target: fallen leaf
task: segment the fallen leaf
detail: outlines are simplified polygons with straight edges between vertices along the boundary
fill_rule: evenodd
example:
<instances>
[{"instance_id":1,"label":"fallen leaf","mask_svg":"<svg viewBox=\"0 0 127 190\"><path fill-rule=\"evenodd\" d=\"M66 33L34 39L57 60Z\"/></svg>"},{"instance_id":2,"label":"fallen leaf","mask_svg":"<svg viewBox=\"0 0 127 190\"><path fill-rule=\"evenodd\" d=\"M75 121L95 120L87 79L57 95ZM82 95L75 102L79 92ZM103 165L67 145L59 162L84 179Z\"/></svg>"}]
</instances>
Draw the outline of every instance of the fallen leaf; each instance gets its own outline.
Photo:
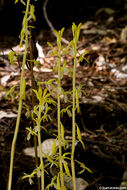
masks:
<instances>
[{"instance_id":1,"label":"fallen leaf","mask_svg":"<svg viewBox=\"0 0 127 190\"><path fill-rule=\"evenodd\" d=\"M0 111L0 119L5 118L3 117L8 118L18 117L17 116L17 114L15 114L12 112L8 112Z\"/></svg>"}]
</instances>

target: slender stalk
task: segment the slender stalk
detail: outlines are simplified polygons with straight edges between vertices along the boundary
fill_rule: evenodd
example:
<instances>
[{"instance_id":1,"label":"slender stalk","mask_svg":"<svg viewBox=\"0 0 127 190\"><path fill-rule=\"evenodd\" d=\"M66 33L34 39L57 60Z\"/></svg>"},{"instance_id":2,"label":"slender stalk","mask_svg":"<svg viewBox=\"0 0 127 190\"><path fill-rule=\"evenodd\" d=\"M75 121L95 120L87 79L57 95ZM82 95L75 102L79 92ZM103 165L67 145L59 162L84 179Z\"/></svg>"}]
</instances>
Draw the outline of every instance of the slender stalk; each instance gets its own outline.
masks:
<instances>
[{"instance_id":1,"label":"slender stalk","mask_svg":"<svg viewBox=\"0 0 127 190\"><path fill-rule=\"evenodd\" d=\"M8 184L8 188L6 189L11 190L12 181L13 169L14 157L16 142L18 133L20 120L21 113L22 107L22 101L20 98L18 110L18 114L16 124L16 126L13 139L11 148L11 152L10 165L9 173Z\"/></svg>"},{"instance_id":2,"label":"slender stalk","mask_svg":"<svg viewBox=\"0 0 127 190\"><path fill-rule=\"evenodd\" d=\"M35 157L35 161L36 169L38 167L38 163L37 150L37 138L34 134L34 143ZM40 182L40 178L37 177L37 180L38 190L41 190ZM35 123L33 120L33 126L35 126L34 122Z\"/></svg>"},{"instance_id":3,"label":"slender stalk","mask_svg":"<svg viewBox=\"0 0 127 190\"><path fill-rule=\"evenodd\" d=\"M76 183L75 176L76 178L75 171L75 166L74 159L75 147L76 133L75 135L76 131L75 115L76 105L75 107L76 101L76 74L77 58L76 59L77 49L77 45L79 37L80 32L80 28L81 24L80 23L77 27L73 22L72 29L73 35L73 39L71 43L72 45L72 51L74 59L73 74L73 100L72 115L72 146L71 159L71 163L72 177L73 185L73 189L76 190Z\"/></svg>"},{"instance_id":4,"label":"slender stalk","mask_svg":"<svg viewBox=\"0 0 127 190\"><path fill-rule=\"evenodd\" d=\"M9 173L8 184L8 188L6 189L11 190L12 181L13 169L14 155L16 143L19 127L20 120L21 116L22 104L24 91L25 91L24 86L24 68L26 63L26 59L28 44L28 34L26 31L25 36L25 50L23 58L22 70L21 75L20 91L19 105L18 108L18 112L16 124L14 135L11 148L11 152L10 165ZM28 21L27 20L29 8L30 0L27 0L26 11L25 15L26 21L26 29L28 25Z\"/></svg>"},{"instance_id":5,"label":"slender stalk","mask_svg":"<svg viewBox=\"0 0 127 190\"><path fill-rule=\"evenodd\" d=\"M41 114L41 104L42 106L41 102L39 102L39 106L38 121L38 138L39 150L40 164L42 168L41 169L41 190L44 190L44 163L42 155L42 151L41 140L41 128L40 124Z\"/></svg>"},{"instance_id":6,"label":"slender stalk","mask_svg":"<svg viewBox=\"0 0 127 190\"><path fill-rule=\"evenodd\" d=\"M61 189L63 190L64 188L63 172L62 159L62 154L61 139L61 131L60 116L60 101L61 85L61 42L58 46L58 85L57 100L57 114L58 130L58 134L59 150L59 159L60 173ZM59 41L61 40L59 39L58 39Z\"/></svg>"},{"instance_id":7,"label":"slender stalk","mask_svg":"<svg viewBox=\"0 0 127 190\"><path fill-rule=\"evenodd\" d=\"M73 100L72 115L72 145L71 160L71 164L72 174L72 178L74 190L76 190L76 186L75 175L75 166L74 159L75 145L75 131L76 133L75 126L75 88L76 74L76 54L74 57L73 75Z\"/></svg>"}]
</instances>

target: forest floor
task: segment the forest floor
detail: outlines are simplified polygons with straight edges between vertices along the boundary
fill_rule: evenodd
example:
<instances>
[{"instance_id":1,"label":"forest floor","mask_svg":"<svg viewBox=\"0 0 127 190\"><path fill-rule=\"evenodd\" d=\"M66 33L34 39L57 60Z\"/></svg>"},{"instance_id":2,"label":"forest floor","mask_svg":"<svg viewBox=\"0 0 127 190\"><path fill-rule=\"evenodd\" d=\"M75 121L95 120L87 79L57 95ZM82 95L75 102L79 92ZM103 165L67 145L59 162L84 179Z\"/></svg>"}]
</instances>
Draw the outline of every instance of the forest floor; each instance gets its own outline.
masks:
<instances>
[{"instance_id":1,"label":"forest floor","mask_svg":"<svg viewBox=\"0 0 127 190\"><path fill-rule=\"evenodd\" d=\"M76 151L75 155L76 159L82 162L94 172L92 174L86 171L82 174L77 174L77 177L80 177L86 180L89 184L86 190L97 190L101 187L119 187L122 181L123 174L127 169L127 8L121 11L103 8L97 11L94 17L92 17L82 25L80 39L78 45L78 49L81 54L85 51L88 50L86 57L89 62L88 64L85 60L78 64L77 68L76 85L83 84L83 90L87 93L80 98L80 114L76 114L76 121L80 128L83 141L86 147L85 153L79 142L76 146ZM18 93L20 81L20 73L21 67L18 62L12 66L8 59L9 48L14 48L18 51L20 51L18 44L19 42L14 37L0 36L0 121L0 189L2 190L6 189L9 166L11 143L13 137L16 120L18 104ZM32 125L31 120L26 118L25 113L25 109L23 109L16 149L14 167L13 190L37 189L36 185L29 185L29 181L20 179L24 173L30 173L35 168L34 163L34 159L28 155L25 155L23 150L27 147L33 146L32 140L27 141L27 132L25 128ZM57 74L51 70L56 63L56 57L51 56L50 49L46 43L48 41L52 42L55 47L56 45L56 41L52 36L51 32L47 31L44 31L41 43L45 56L43 59L44 62L39 69L36 67L34 68L35 76L38 81L46 81L53 78L57 79ZM53 138L53 133L57 135L56 110L55 108L51 116L55 119L49 123L45 123L48 134L44 133L42 140ZM71 119L65 114L62 120L65 130L65 136L71 139ZM68 91L72 88L72 78L66 74L62 80L62 87ZM26 94L31 95L30 72L26 67L25 72L26 84ZM15 89L14 93L10 99L6 100L4 97L7 92L13 85L18 85ZM66 55L62 58L68 62L68 67L73 68L73 61L71 56ZM72 40L72 35L71 28L66 29L64 37L68 40ZM76 166L76 172L78 173L78 166ZM65 104L61 103L63 108ZM40 41L40 36L37 37Z\"/></svg>"}]
</instances>

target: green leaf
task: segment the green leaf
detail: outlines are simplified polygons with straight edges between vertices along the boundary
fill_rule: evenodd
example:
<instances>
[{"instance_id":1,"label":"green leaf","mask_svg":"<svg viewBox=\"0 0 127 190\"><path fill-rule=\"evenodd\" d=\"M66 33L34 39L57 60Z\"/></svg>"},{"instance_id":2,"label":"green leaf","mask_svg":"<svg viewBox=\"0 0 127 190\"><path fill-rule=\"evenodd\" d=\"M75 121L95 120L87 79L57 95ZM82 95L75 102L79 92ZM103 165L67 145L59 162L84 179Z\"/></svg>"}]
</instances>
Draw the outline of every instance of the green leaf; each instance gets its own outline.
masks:
<instances>
[{"instance_id":1,"label":"green leaf","mask_svg":"<svg viewBox=\"0 0 127 190\"><path fill-rule=\"evenodd\" d=\"M76 123L77 127L77 136L79 141L81 141L82 140L80 130L77 124Z\"/></svg>"},{"instance_id":2,"label":"green leaf","mask_svg":"<svg viewBox=\"0 0 127 190\"><path fill-rule=\"evenodd\" d=\"M38 113L39 105L37 105L35 106L34 107L32 114L32 119L34 119L34 115L33 117L34 113L37 117L38 115L39 111Z\"/></svg>"},{"instance_id":3,"label":"green leaf","mask_svg":"<svg viewBox=\"0 0 127 190\"><path fill-rule=\"evenodd\" d=\"M34 184L33 179L32 181L31 177L29 177L29 181L30 185Z\"/></svg>"},{"instance_id":4,"label":"green leaf","mask_svg":"<svg viewBox=\"0 0 127 190\"><path fill-rule=\"evenodd\" d=\"M26 6L26 3L22 0L20 0L23 5Z\"/></svg>"},{"instance_id":5,"label":"green leaf","mask_svg":"<svg viewBox=\"0 0 127 190\"><path fill-rule=\"evenodd\" d=\"M34 12L35 14L35 10L34 5L31 5L30 8L30 14L32 17L35 22L36 20L36 18Z\"/></svg>"},{"instance_id":6,"label":"green leaf","mask_svg":"<svg viewBox=\"0 0 127 190\"><path fill-rule=\"evenodd\" d=\"M70 160L70 158L65 156L70 155L72 154L68 152L67 152L65 153L64 153L62 157L64 158L62 159L66 159Z\"/></svg>"},{"instance_id":7,"label":"green leaf","mask_svg":"<svg viewBox=\"0 0 127 190\"><path fill-rule=\"evenodd\" d=\"M52 146L52 154L53 156L56 152L56 143L57 139L55 139Z\"/></svg>"},{"instance_id":8,"label":"green leaf","mask_svg":"<svg viewBox=\"0 0 127 190\"><path fill-rule=\"evenodd\" d=\"M68 109L73 106L70 105L68 106L67 107L62 109L61 112L62 117L63 117L63 113L65 113L71 110ZM65 94L65 96L66 96L66 95Z\"/></svg>"},{"instance_id":9,"label":"green leaf","mask_svg":"<svg viewBox=\"0 0 127 190\"><path fill-rule=\"evenodd\" d=\"M59 33L57 30L54 30L55 35L58 37Z\"/></svg>"},{"instance_id":10,"label":"green leaf","mask_svg":"<svg viewBox=\"0 0 127 190\"><path fill-rule=\"evenodd\" d=\"M77 113L81 112L80 111L79 105L79 101L78 90L76 88L76 103Z\"/></svg>"},{"instance_id":11,"label":"green leaf","mask_svg":"<svg viewBox=\"0 0 127 190\"><path fill-rule=\"evenodd\" d=\"M61 36L63 36L63 33L65 29L64 26L61 30Z\"/></svg>"},{"instance_id":12,"label":"green leaf","mask_svg":"<svg viewBox=\"0 0 127 190\"><path fill-rule=\"evenodd\" d=\"M40 98L37 90L33 89L32 89L34 93L35 93L38 100L40 100Z\"/></svg>"},{"instance_id":13,"label":"green leaf","mask_svg":"<svg viewBox=\"0 0 127 190\"><path fill-rule=\"evenodd\" d=\"M39 87L38 93L39 97L39 101L41 99L42 95L42 87L40 85Z\"/></svg>"},{"instance_id":14,"label":"green leaf","mask_svg":"<svg viewBox=\"0 0 127 190\"><path fill-rule=\"evenodd\" d=\"M58 173L57 180L57 189L60 190L61 190L60 183L59 175Z\"/></svg>"},{"instance_id":15,"label":"green leaf","mask_svg":"<svg viewBox=\"0 0 127 190\"><path fill-rule=\"evenodd\" d=\"M29 132L27 136L27 140L30 140L31 136L31 135L35 134L33 135L37 135L32 129L31 127L26 127L26 128Z\"/></svg>"},{"instance_id":16,"label":"green leaf","mask_svg":"<svg viewBox=\"0 0 127 190\"><path fill-rule=\"evenodd\" d=\"M30 177L30 175L25 173L24 172L24 176L20 179L25 179L29 177Z\"/></svg>"},{"instance_id":17,"label":"green leaf","mask_svg":"<svg viewBox=\"0 0 127 190\"><path fill-rule=\"evenodd\" d=\"M43 152L41 153L44 154L44 155L51 164L53 164L57 166L57 164L54 160L53 162L52 156L49 156Z\"/></svg>"},{"instance_id":18,"label":"green leaf","mask_svg":"<svg viewBox=\"0 0 127 190\"><path fill-rule=\"evenodd\" d=\"M80 166L82 168L87 170L88 172L93 173L92 170L85 166L85 164L77 160L75 160Z\"/></svg>"},{"instance_id":19,"label":"green leaf","mask_svg":"<svg viewBox=\"0 0 127 190\"><path fill-rule=\"evenodd\" d=\"M82 169L82 170L77 173L80 174L84 173L85 169Z\"/></svg>"},{"instance_id":20,"label":"green leaf","mask_svg":"<svg viewBox=\"0 0 127 190\"><path fill-rule=\"evenodd\" d=\"M16 53L17 52L11 51L8 55L8 57L10 61L10 62L13 66L17 60Z\"/></svg>"},{"instance_id":21,"label":"green leaf","mask_svg":"<svg viewBox=\"0 0 127 190\"><path fill-rule=\"evenodd\" d=\"M85 150L85 146L82 140L82 139L81 135L80 130L77 124L76 123L77 129L77 137L80 142L81 143L84 150Z\"/></svg>"},{"instance_id":22,"label":"green leaf","mask_svg":"<svg viewBox=\"0 0 127 190\"><path fill-rule=\"evenodd\" d=\"M52 96L51 95L51 93L47 93L48 89L46 88L44 91L43 96L43 100L44 98L46 103L46 98L48 102L48 97Z\"/></svg>"},{"instance_id":23,"label":"green leaf","mask_svg":"<svg viewBox=\"0 0 127 190\"><path fill-rule=\"evenodd\" d=\"M78 60L78 62L79 62L83 61L84 58L88 64L89 62L85 57L86 54L88 54L88 51L84 51L82 55L81 54Z\"/></svg>"},{"instance_id":24,"label":"green leaf","mask_svg":"<svg viewBox=\"0 0 127 190\"><path fill-rule=\"evenodd\" d=\"M6 92L5 99L9 99L8 98L11 94L11 97L15 89L18 85L14 85L14 87L13 85L7 93Z\"/></svg>"},{"instance_id":25,"label":"green leaf","mask_svg":"<svg viewBox=\"0 0 127 190\"><path fill-rule=\"evenodd\" d=\"M67 113L69 117L72 117L72 113L68 108Z\"/></svg>"},{"instance_id":26,"label":"green leaf","mask_svg":"<svg viewBox=\"0 0 127 190\"><path fill-rule=\"evenodd\" d=\"M31 133L29 132L27 135L27 141L29 141L31 137Z\"/></svg>"},{"instance_id":27,"label":"green leaf","mask_svg":"<svg viewBox=\"0 0 127 190\"><path fill-rule=\"evenodd\" d=\"M48 186L47 184L46 190L50 190L48 189L54 185L54 183L55 179L56 181L56 176L54 176L51 180L51 182Z\"/></svg>"},{"instance_id":28,"label":"green leaf","mask_svg":"<svg viewBox=\"0 0 127 190\"><path fill-rule=\"evenodd\" d=\"M69 176L71 177L70 171L66 163L64 163L65 173Z\"/></svg>"},{"instance_id":29,"label":"green leaf","mask_svg":"<svg viewBox=\"0 0 127 190\"><path fill-rule=\"evenodd\" d=\"M69 53L69 50L71 45L70 42L67 46L67 47L64 48L62 54L65 55Z\"/></svg>"},{"instance_id":30,"label":"green leaf","mask_svg":"<svg viewBox=\"0 0 127 190\"><path fill-rule=\"evenodd\" d=\"M74 22L72 25L72 30L73 36L74 38L76 26Z\"/></svg>"},{"instance_id":31,"label":"green leaf","mask_svg":"<svg viewBox=\"0 0 127 190\"><path fill-rule=\"evenodd\" d=\"M14 4L18 3L19 0L15 0Z\"/></svg>"},{"instance_id":32,"label":"green leaf","mask_svg":"<svg viewBox=\"0 0 127 190\"><path fill-rule=\"evenodd\" d=\"M56 50L54 48L50 42L48 42L47 41L48 47L49 45L52 50L52 55L54 56L58 54Z\"/></svg>"}]
</instances>

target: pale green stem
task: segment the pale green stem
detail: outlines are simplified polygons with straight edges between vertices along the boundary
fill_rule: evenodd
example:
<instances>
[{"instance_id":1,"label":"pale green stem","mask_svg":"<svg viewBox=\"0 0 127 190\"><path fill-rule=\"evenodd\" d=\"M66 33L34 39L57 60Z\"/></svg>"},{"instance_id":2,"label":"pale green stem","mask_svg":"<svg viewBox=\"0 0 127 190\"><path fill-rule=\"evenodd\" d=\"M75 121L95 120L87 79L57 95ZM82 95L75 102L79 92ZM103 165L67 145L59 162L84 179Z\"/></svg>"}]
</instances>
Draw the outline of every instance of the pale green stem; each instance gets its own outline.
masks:
<instances>
[{"instance_id":1,"label":"pale green stem","mask_svg":"<svg viewBox=\"0 0 127 190\"><path fill-rule=\"evenodd\" d=\"M72 145L71 160L71 164L72 176L73 186L74 190L76 190L76 186L75 175L75 166L74 159L75 145L75 131L76 133L75 126L75 88L76 74L76 56L74 56L74 60L73 75L73 101L72 116Z\"/></svg>"},{"instance_id":2,"label":"pale green stem","mask_svg":"<svg viewBox=\"0 0 127 190\"><path fill-rule=\"evenodd\" d=\"M11 152L10 165L9 176L8 181L8 185L7 190L11 190L12 181L13 169L14 155L16 143L19 127L20 120L21 116L22 104L24 91L25 90L24 87L24 69L26 61L27 50L28 46L28 34L26 31L25 38L25 50L23 58L22 70L21 75L20 90L20 97L19 101L18 112L16 124L14 135L11 148ZM29 7L30 1L31 0L27 0L27 3L25 16L27 19ZM26 28L28 25L28 23L26 18Z\"/></svg>"},{"instance_id":3,"label":"pale green stem","mask_svg":"<svg viewBox=\"0 0 127 190\"><path fill-rule=\"evenodd\" d=\"M41 102L39 103L39 107L38 122L38 129L39 127L38 132L38 137L39 151L40 160L40 164L42 168L41 169L41 189L44 190L44 163L42 155L42 150L43 152L41 142L41 126L40 122L41 116Z\"/></svg>"},{"instance_id":4,"label":"pale green stem","mask_svg":"<svg viewBox=\"0 0 127 190\"><path fill-rule=\"evenodd\" d=\"M58 82L57 97L57 112L58 128L58 134L59 150L59 159L60 173L61 189L63 190L64 188L63 172L62 159L62 154L61 139L61 131L60 116L60 101L61 85L61 70L60 72L61 64L61 47L62 46L58 47L59 51L58 64Z\"/></svg>"}]
</instances>

